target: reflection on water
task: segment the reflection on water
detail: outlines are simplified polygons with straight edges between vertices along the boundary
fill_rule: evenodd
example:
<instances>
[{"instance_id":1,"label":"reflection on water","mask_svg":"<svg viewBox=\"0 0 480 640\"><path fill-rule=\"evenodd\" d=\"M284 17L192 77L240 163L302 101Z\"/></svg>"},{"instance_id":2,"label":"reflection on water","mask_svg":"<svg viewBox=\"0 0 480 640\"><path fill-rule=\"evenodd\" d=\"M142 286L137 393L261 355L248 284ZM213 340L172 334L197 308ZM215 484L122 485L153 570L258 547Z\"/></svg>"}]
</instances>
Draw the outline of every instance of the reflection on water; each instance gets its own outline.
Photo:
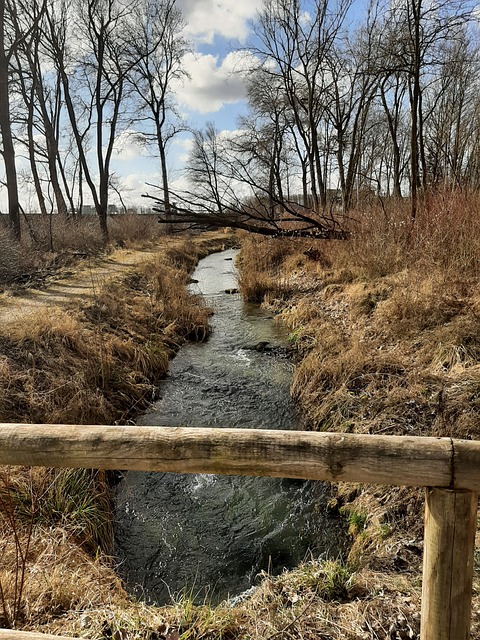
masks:
<instances>
[{"instance_id":1,"label":"reflection on water","mask_svg":"<svg viewBox=\"0 0 480 640\"><path fill-rule=\"evenodd\" d=\"M118 487L116 541L120 570L131 590L148 600L162 604L185 588L198 602L207 598L214 602L247 589L261 570L277 571L297 564L308 552L319 553L336 550L336 537L325 534L329 526L325 513L324 484L268 478L128 472ZM191 287L206 297L206 303L214 309L211 338L206 343L185 345L171 364L170 375L160 386L161 400L138 422L143 425L240 427L286 429L300 429L299 417L290 399L291 362L275 349L285 346L286 335L272 320L270 314L256 306L244 304L238 294L226 294L224 290L236 287L233 250L203 259L192 277L199 282ZM260 342L268 342L273 351L258 351L254 348Z\"/></svg>"}]
</instances>

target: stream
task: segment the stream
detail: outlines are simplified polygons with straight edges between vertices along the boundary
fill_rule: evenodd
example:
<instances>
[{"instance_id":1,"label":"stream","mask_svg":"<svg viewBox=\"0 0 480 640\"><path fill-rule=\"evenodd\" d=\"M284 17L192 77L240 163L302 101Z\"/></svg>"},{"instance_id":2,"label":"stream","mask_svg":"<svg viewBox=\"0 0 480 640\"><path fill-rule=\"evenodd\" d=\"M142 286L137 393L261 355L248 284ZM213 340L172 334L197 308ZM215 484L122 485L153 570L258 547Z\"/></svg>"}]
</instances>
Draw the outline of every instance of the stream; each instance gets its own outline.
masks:
<instances>
[{"instance_id":1,"label":"stream","mask_svg":"<svg viewBox=\"0 0 480 640\"><path fill-rule=\"evenodd\" d=\"M239 594L254 585L261 570L277 573L313 556L337 556L340 549L338 527L327 510L328 490L323 483L287 479L164 473L127 472L119 483L116 496L116 556L120 573L130 592L139 598L158 605L169 603L183 593L198 603L214 603ZM289 394L293 363L286 357L287 333L272 319L271 314L258 306L244 303L238 293L224 293L238 286L234 262L237 251L229 250L203 258L192 276L192 291L203 295L214 311L211 321L212 332L208 342L184 345L171 364L168 378L160 383L160 399L137 423L142 425L300 429L301 421Z\"/></svg>"}]
</instances>

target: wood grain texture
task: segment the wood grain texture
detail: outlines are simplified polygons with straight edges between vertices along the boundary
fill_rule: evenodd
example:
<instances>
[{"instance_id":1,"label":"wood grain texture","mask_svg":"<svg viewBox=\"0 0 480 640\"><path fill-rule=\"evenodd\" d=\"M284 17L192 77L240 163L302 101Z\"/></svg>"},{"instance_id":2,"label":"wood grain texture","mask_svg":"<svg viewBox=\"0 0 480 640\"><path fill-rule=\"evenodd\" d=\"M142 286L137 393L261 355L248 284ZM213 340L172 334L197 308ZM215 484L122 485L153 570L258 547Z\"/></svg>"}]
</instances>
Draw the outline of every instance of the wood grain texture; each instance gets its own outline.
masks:
<instances>
[{"instance_id":1,"label":"wood grain texture","mask_svg":"<svg viewBox=\"0 0 480 640\"><path fill-rule=\"evenodd\" d=\"M426 489L424 561L423 566L421 640L468 640L470 633L471 608L474 550L478 496L475 492L441 489Z\"/></svg>"},{"instance_id":2,"label":"wood grain texture","mask_svg":"<svg viewBox=\"0 0 480 640\"><path fill-rule=\"evenodd\" d=\"M452 480L452 444L449 438L384 436L276 430L161 427L52 425L0 424L0 464L57 467L74 467L236 475L268 476L303 479L373 483L392 485L448 487Z\"/></svg>"},{"instance_id":3,"label":"wood grain texture","mask_svg":"<svg viewBox=\"0 0 480 640\"><path fill-rule=\"evenodd\" d=\"M71 637L59 636L52 635L48 634L44 634L33 632L20 631L12 630L6 630L0 629L0 640L78 640Z\"/></svg>"},{"instance_id":4,"label":"wood grain texture","mask_svg":"<svg viewBox=\"0 0 480 640\"><path fill-rule=\"evenodd\" d=\"M474 540L476 523L477 493L480 488L480 443L447 438L384 436L275 430L163 427L0 424L0 465L16 465L89 468L170 472L265 476L345 482L375 483L387 485L428 487L427 494L421 640L466 640L469 636ZM0 637L15 640L53 640L55 636L0 630Z\"/></svg>"},{"instance_id":5,"label":"wood grain texture","mask_svg":"<svg viewBox=\"0 0 480 640\"><path fill-rule=\"evenodd\" d=\"M460 489L467 489L475 492L480 493L480 442L467 440L452 440L454 452L454 460L453 464L454 474L454 480L453 487Z\"/></svg>"}]
</instances>

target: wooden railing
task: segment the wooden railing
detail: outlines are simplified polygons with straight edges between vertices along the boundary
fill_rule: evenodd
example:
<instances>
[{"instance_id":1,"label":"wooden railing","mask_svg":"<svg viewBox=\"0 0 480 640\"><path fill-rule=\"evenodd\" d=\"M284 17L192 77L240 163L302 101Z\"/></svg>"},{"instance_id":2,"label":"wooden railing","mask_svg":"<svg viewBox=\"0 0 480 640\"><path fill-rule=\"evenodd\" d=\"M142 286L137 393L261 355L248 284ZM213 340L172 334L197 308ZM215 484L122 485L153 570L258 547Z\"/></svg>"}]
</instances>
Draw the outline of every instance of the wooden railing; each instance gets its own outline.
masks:
<instances>
[{"instance_id":1,"label":"wooden railing","mask_svg":"<svg viewBox=\"0 0 480 640\"><path fill-rule=\"evenodd\" d=\"M426 502L421 627L421 640L466 640L470 636L471 601L478 494L480 490L480 442L443 438L369 435L244 429L53 425L0 424L0 465L17 465L261 476L346 482L373 483L398 486L426 486ZM47 640L54 637L0 629L0 637L15 640Z\"/></svg>"}]
</instances>

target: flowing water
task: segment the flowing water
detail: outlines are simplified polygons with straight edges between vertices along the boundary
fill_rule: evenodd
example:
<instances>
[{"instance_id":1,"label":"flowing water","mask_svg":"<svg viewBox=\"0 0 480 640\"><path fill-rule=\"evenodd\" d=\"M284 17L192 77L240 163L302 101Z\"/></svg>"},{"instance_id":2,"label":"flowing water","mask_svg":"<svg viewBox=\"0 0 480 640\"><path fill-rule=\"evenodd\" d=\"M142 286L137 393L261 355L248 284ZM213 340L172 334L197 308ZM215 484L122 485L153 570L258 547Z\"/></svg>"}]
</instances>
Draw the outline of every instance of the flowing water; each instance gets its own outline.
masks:
<instances>
[{"instance_id":1,"label":"flowing water","mask_svg":"<svg viewBox=\"0 0 480 640\"><path fill-rule=\"evenodd\" d=\"M184 591L198 601L215 602L248 589L262 570L276 572L295 566L309 554L322 555L338 552L337 528L326 513L326 489L322 483L270 478L128 472L118 486L116 506L116 556L129 590L147 601L164 604ZM259 305L244 304L239 295L224 292L236 288L235 251L231 250L203 258L193 275L192 291L205 295L207 304L213 308L212 334L208 342L184 345L171 364L169 377L159 385L161 398L138 423L143 425L301 429L300 419L288 395L293 365L285 354L286 334Z\"/></svg>"}]
</instances>

